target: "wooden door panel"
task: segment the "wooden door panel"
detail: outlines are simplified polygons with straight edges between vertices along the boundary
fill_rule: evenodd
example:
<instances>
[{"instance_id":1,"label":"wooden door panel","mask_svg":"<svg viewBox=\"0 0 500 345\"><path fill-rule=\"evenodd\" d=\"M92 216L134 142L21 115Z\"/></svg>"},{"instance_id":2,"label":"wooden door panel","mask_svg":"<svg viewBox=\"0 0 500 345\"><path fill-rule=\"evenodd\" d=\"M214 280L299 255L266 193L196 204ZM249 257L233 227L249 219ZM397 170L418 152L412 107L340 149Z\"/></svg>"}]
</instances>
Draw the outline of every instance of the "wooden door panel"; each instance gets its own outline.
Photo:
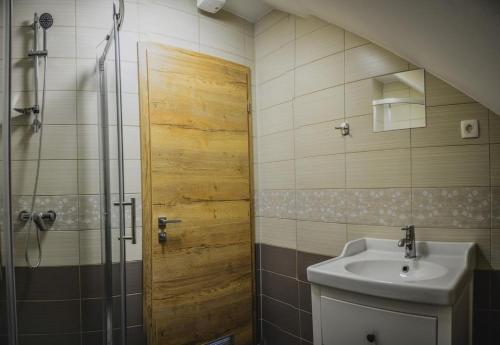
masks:
<instances>
[{"instance_id":1,"label":"wooden door panel","mask_svg":"<svg viewBox=\"0 0 500 345\"><path fill-rule=\"evenodd\" d=\"M247 134L243 132L205 131L173 127L166 125L152 125L151 130L151 157L153 204L170 204L214 200L234 200L249 199L249 170Z\"/></svg>"},{"instance_id":2,"label":"wooden door panel","mask_svg":"<svg viewBox=\"0 0 500 345\"><path fill-rule=\"evenodd\" d=\"M168 239L169 246L164 246L157 242L157 238L153 238L152 253L161 255L167 252L172 252L200 247L208 247L213 245L222 246L251 241L251 231L249 221L250 217L249 210L249 201L243 200L239 201L202 202L185 205L168 206L156 205L153 206L153 218L158 220L158 217L167 215L173 219L189 219L190 221L177 224L173 224L167 227ZM157 236L157 233L152 233L153 237Z\"/></svg>"},{"instance_id":3,"label":"wooden door panel","mask_svg":"<svg viewBox=\"0 0 500 345\"><path fill-rule=\"evenodd\" d=\"M215 339L222 336L231 334L235 335L235 344L250 345L252 342L252 335L250 329L246 325L250 322L249 317L251 310L252 301L245 292L250 286L243 286L241 290L236 290L231 294L227 294L210 300L206 299L197 304L190 303L188 304L181 303L168 306L161 306L161 312L157 312L155 321L156 325L158 341L161 344L175 345L182 344L205 344L199 339ZM193 313L199 316L195 319L192 317ZM177 340L182 338L182 343Z\"/></svg>"},{"instance_id":4,"label":"wooden door panel","mask_svg":"<svg viewBox=\"0 0 500 345\"><path fill-rule=\"evenodd\" d=\"M174 73L159 72L152 77L159 86L151 91L150 98L151 124L167 124L191 128L196 128L206 130L225 130L248 131L248 122L242 114L246 114L247 110L246 101L246 96L242 91L246 91L246 84L225 83L222 87L213 87L213 75L208 79L203 79L199 76L189 76L189 79ZM191 87L194 82L203 88L203 90ZM175 90L175 94L170 91Z\"/></svg>"},{"instance_id":5,"label":"wooden door panel","mask_svg":"<svg viewBox=\"0 0 500 345\"><path fill-rule=\"evenodd\" d=\"M253 292L253 239L251 221L251 183L248 106L249 100L249 72L246 67L194 52L151 44L140 44L141 147L142 151L144 233L144 296L145 324L150 345L204 344L223 336L232 335L236 345L251 345L253 340L254 297ZM158 243L158 219L161 215L171 219L181 219L183 223L167 225L167 242Z\"/></svg>"}]
</instances>

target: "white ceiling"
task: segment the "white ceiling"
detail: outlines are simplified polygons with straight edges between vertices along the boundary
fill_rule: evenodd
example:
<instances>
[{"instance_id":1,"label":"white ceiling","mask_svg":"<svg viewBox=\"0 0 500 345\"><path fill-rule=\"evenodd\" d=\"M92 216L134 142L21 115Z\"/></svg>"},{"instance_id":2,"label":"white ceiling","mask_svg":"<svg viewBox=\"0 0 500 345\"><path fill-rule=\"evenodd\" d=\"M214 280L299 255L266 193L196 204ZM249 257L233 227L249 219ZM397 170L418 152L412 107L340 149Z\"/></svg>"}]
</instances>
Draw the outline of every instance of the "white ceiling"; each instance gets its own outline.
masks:
<instances>
[{"instance_id":1,"label":"white ceiling","mask_svg":"<svg viewBox=\"0 0 500 345\"><path fill-rule=\"evenodd\" d=\"M227 0L224 9L234 14L246 19L251 22L255 22L266 14L271 11L272 7L267 4L262 0Z\"/></svg>"}]
</instances>

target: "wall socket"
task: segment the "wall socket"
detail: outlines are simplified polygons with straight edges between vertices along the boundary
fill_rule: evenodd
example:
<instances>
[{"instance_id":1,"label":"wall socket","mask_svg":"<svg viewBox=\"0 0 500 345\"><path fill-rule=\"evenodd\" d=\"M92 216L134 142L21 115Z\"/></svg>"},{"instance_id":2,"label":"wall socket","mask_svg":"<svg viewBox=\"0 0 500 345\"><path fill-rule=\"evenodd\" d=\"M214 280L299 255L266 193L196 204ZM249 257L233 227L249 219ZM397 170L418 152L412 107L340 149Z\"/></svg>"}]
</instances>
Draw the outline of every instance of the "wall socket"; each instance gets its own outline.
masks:
<instances>
[{"instance_id":1,"label":"wall socket","mask_svg":"<svg viewBox=\"0 0 500 345\"><path fill-rule=\"evenodd\" d=\"M479 136L479 124L478 120L462 120L461 123L461 137L462 139L473 138L478 138Z\"/></svg>"}]
</instances>

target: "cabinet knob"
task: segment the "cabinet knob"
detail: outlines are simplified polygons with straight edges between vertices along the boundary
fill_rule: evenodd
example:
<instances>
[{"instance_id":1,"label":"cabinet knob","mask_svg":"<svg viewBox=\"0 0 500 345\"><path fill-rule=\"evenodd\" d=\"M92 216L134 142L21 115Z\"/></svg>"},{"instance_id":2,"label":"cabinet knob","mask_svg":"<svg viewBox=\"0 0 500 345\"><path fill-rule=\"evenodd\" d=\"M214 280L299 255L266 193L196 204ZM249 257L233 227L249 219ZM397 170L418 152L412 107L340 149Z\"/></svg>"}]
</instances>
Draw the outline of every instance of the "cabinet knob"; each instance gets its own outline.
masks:
<instances>
[{"instance_id":1,"label":"cabinet knob","mask_svg":"<svg viewBox=\"0 0 500 345\"><path fill-rule=\"evenodd\" d=\"M374 343L376 338L375 339L375 335L373 334L368 334L366 337L367 341L370 343Z\"/></svg>"}]
</instances>

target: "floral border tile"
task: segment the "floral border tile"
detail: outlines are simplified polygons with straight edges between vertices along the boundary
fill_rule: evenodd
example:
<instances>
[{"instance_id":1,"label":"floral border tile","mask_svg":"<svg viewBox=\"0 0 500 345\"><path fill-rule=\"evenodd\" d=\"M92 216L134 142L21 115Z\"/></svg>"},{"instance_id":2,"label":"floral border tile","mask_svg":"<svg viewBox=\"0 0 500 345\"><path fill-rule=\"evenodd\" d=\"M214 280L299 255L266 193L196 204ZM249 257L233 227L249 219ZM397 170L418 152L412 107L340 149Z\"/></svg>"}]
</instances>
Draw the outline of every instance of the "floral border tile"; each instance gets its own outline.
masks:
<instances>
[{"instance_id":1,"label":"floral border tile","mask_svg":"<svg viewBox=\"0 0 500 345\"><path fill-rule=\"evenodd\" d=\"M80 229L85 230L100 229L101 225L101 210L100 195L79 195L79 223Z\"/></svg>"},{"instance_id":2,"label":"floral border tile","mask_svg":"<svg viewBox=\"0 0 500 345\"><path fill-rule=\"evenodd\" d=\"M491 224L491 208L490 201L491 193L489 187L453 187L451 188L419 188L413 189L413 220L416 226L425 227L473 228L490 228Z\"/></svg>"},{"instance_id":3,"label":"floral border tile","mask_svg":"<svg viewBox=\"0 0 500 345\"><path fill-rule=\"evenodd\" d=\"M345 223L346 219L345 189L319 189L317 190L298 190L296 193L297 219L304 220L319 221Z\"/></svg>"},{"instance_id":4,"label":"floral border tile","mask_svg":"<svg viewBox=\"0 0 500 345\"><path fill-rule=\"evenodd\" d=\"M500 228L500 187L493 187L491 191L492 199L492 227L496 228Z\"/></svg>"},{"instance_id":5,"label":"floral border tile","mask_svg":"<svg viewBox=\"0 0 500 345\"><path fill-rule=\"evenodd\" d=\"M409 223L411 218L411 190L408 188L388 188L386 189L349 189L347 197L347 211L348 223L373 225L400 226Z\"/></svg>"},{"instance_id":6,"label":"floral border tile","mask_svg":"<svg viewBox=\"0 0 500 345\"><path fill-rule=\"evenodd\" d=\"M294 190L263 190L258 193L257 210L257 215L263 217L285 218L294 219L296 214L296 196Z\"/></svg>"}]
</instances>

